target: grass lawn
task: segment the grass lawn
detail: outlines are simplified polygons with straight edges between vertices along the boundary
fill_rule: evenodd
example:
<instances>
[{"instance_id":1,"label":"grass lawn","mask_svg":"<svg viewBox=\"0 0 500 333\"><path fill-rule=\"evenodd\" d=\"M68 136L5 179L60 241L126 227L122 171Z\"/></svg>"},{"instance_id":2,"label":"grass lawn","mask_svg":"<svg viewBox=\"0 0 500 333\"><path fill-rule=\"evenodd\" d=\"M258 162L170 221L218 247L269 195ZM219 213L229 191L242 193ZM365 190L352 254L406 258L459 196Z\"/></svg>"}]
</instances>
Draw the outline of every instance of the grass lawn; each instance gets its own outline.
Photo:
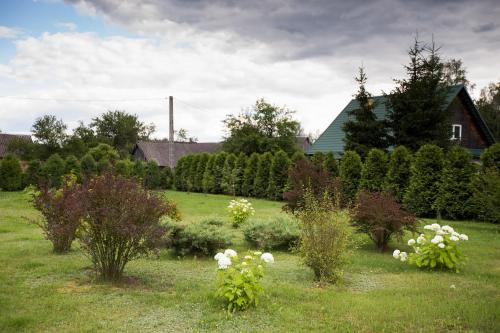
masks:
<instances>
[{"instance_id":1,"label":"grass lawn","mask_svg":"<svg viewBox=\"0 0 500 333\"><path fill-rule=\"evenodd\" d=\"M345 275L344 283L338 286L318 287L313 281L312 271L301 265L298 256L283 252L275 252L276 263L269 267L263 283L267 293L258 308L228 317L223 309L223 304L213 296L216 267L216 262L210 258L175 258L165 250L159 258L151 258L134 261L126 267L127 281L117 285L95 281L90 271L90 262L79 249L76 241L73 245L74 250L69 255L55 255L37 227L26 222L24 217L33 218L38 214L30 207L26 194L0 192L0 332L295 332L500 332L500 226L473 222L449 222L451 226L468 235L470 240L464 244L464 251L469 258L468 264L461 274L421 271L393 259L391 255L376 253L367 239L355 253ZM185 220L192 220L207 216L225 215L225 208L230 197L176 192L168 192L177 203ZM281 203L251 199L257 212L255 218L267 218L281 214ZM391 245L407 250L406 242ZM241 241L234 247L241 250L247 246L237 237Z\"/></svg>"}]
</instances>

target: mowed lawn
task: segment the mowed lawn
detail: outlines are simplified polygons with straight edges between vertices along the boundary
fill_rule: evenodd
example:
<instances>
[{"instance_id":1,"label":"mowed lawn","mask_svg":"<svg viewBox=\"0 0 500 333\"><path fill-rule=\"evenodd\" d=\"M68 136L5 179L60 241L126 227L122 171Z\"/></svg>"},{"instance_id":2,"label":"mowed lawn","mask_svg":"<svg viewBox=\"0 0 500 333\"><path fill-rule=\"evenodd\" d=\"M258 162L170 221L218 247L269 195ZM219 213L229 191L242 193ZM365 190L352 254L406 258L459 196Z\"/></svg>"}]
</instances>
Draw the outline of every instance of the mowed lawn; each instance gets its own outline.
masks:
<instances>
[{"instance_id":1,"label":"mowed lawn","mask_svg":"<svg viewBox=\"0 0 500 333\"><path fill-rule=\"evenodd\" d=\"M441 272L424 272L395 260L390 253L382 254L375 252L371 243L365 237L346 268L343 285L334 286L318 286L313 280L312 272L301 264L297 255L274 251L276 263L268 268L263 284L267 293L258 308L228 316L219 300L214 298L216 262L210 258L185 257L177 258L165 250L158 258L146 258L132 262L126 268L126 280L116 285L96 281L91 272L90 261L80 250L76 241L73 245L74 250L69 255L56 255L51 252L51 244L43 238L40 230L25 219L34 218L38 215L30 206L26 194L0 192L0 332L290 332L500 332L500 226L473 222L448 222L451 226L468 235L470 240L462 246L470 261L460 274ZM169 192L170 197L176 201L185 220L194 220L209 216L226 216L225 208L230 197L187 193ZM251 199L257 212L254 218L269 218L283 214L280 203ZM236 230L237 250L248 248ZM406 241L411 235L404 240L391 246L407 250Z\"/></svg>"}]
</instances>

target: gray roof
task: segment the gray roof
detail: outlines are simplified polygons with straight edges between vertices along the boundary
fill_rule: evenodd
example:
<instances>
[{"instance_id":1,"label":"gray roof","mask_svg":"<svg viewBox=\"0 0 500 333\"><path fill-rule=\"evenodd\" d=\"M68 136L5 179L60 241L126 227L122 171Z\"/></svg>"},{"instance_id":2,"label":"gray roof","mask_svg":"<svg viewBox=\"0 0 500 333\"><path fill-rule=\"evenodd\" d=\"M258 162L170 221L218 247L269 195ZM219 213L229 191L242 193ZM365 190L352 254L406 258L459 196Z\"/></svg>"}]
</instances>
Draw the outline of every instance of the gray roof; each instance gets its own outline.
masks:
<instances>
[{"instance_id":1,"label":"gray roof","mask_svg":"<svg viewBox=\"0 0 500 333\"><path fill-rule=\"evenodd\" d=\"M7 154L8 144L14 140L21 140L29 142L32 142L31 137L30 135L7 134L2 133L0 133L0 158L5 156Z\"/></svg>"},{"instance_id":2,"label":"gray roof","mask_svg":"<svg viewBox=\"0 0 500 333\"><path fill-rule=\"evenodd\" d=\"M307 154L311 148L311 144L310 140L308 136L297 136L296 139L296 144L297 148L301 150L305 153Z\"/></svg>"},{"instance_id":3,"label":"gray roof","mask_svg":"<svg viewBox=\"0 0 500 333\"><path fill-rule=\"evenodd\" d=\"M142 159L146 161L150 161L153 160L157 162L159 166L169 166L169 141L157 142L139 141L134 148L133 153L132 153L136 159ZM173 145L174 150L173 155L173 166L175 166L178 160L182 157L189 154L208 153L212 153L221 149L222 145L221 143L201 143L179 142L174 142Z\"/></svg>"}]
</instances>

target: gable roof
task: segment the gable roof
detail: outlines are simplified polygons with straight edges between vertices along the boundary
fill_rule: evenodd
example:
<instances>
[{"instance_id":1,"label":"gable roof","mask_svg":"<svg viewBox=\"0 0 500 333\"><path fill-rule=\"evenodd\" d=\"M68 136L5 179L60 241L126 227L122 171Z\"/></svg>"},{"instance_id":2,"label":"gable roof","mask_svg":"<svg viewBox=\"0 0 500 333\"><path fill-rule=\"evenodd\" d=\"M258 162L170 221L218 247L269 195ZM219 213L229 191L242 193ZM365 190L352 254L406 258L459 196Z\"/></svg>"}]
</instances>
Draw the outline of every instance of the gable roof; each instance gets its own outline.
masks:
<instances>
[{"instance_id":1,"label":"gable roof","mask_svg":"<svg viewBox=\"0 0 500 333\"><path fill-rule=\"evenodd\" d=\"M157 162L159 166L169 166L169 141L158 142L140 141L135 146L132 154L137 157L136 150L140 150L145 160L149 161L153 160ZM200 143L178 142L174 142L173 145L174 149L173 154L173 164L171 167L175 166L178 160L182 157L189 154L208 153L212 153L221 149L222 145L221 143Z\"/></svg>"},{"instance_id":2,"label":"gable roof","mask_svg":"<svg viewBox=\"0 0 500 333\"><path fill-rule=\"evenodd\" d=\"M3 157L7 154L8 146L13 140L20 140L30 142L32 142L31 137L30 135L26 135L10 134L0 133L0 158Z\"/></svg>"},{"instance_id":3,"label":"gable roof","mask_svg":"<svg viewBox=\"0 0 500 333\"><path fill-rule=\"evenodd\" d=\"M349 112L358 108L359 108L359 103L356 99L352 99L349 103L312 145L309 153L320 152L328 152L332 151L336 154L343 154L344 150L344 141L345 135L343 129L343 125L350 119ZM445 105L447 109L456 96L463 91L465 94L465 100L474 118L485 135L489 143L491 144L495 143L495 139L479 113L475 107L473 102L463 85L456 85L448 87ZM388 97L384 96L376 96L373 97L375 104L374 113L378 119L385 119L387 115L386 102Z\"/></svg>"}]
</instances>

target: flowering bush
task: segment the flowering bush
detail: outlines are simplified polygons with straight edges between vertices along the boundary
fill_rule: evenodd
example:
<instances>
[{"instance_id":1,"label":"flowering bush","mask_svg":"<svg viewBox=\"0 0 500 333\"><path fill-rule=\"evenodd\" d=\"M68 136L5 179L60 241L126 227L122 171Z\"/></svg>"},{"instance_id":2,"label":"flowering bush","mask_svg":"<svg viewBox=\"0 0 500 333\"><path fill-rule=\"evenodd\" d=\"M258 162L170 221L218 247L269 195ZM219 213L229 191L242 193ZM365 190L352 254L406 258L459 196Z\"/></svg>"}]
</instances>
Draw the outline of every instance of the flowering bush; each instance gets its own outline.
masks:
<instances>
[{"instance_id":1,"label":"flowering bush","mask_svg":"<svg viewBox=\"0 0 500 333\"><path fill-rule=\"evenodd\" d=\"M237 252L231 249L228 249L223 252L217 253L214 258L218 263L218 285L217 296L225 299L227 303L227 308L228 312L233 312L237 310L244 310L252 305L258 305L258 299L263 290L260 280L264 277L264 266L268 263L274 263L274 259L272 253L248 252L244 257L239 258Z\"/></svg>"},{"instance_id":2,"label":"flowering bush","mask_svg":"<svg viewBox=\"0 0 500 333\"><path fill-rule=\"evenodd\" d=\"M245 222L249 217L253 215L255 211L251 204L248 200L244 199L239 199L237 200L231 200L227 208L229 212L232 222L235 227Z\"/></svg>"},{"instance_id":3,"label":"flowering bush","mask_svg":"<svg viewBox=\"0 0 500 333\"><path fill-rule=\"evenodd\" d=\"M464 263L465 259L458 246L461 241L468 241L468 236L464 234L460 234L451 227L447 225L441 227L438 223L424 226L425 232L416 239L410 239L407 244L413 247L415 252L410 254L396 250L393 253L393 257L404 262L407 261L411 264L415 264L419 267L433 269L437 268L454 270L458 272L460 268Z\"/></svg>"}]
</instances>

